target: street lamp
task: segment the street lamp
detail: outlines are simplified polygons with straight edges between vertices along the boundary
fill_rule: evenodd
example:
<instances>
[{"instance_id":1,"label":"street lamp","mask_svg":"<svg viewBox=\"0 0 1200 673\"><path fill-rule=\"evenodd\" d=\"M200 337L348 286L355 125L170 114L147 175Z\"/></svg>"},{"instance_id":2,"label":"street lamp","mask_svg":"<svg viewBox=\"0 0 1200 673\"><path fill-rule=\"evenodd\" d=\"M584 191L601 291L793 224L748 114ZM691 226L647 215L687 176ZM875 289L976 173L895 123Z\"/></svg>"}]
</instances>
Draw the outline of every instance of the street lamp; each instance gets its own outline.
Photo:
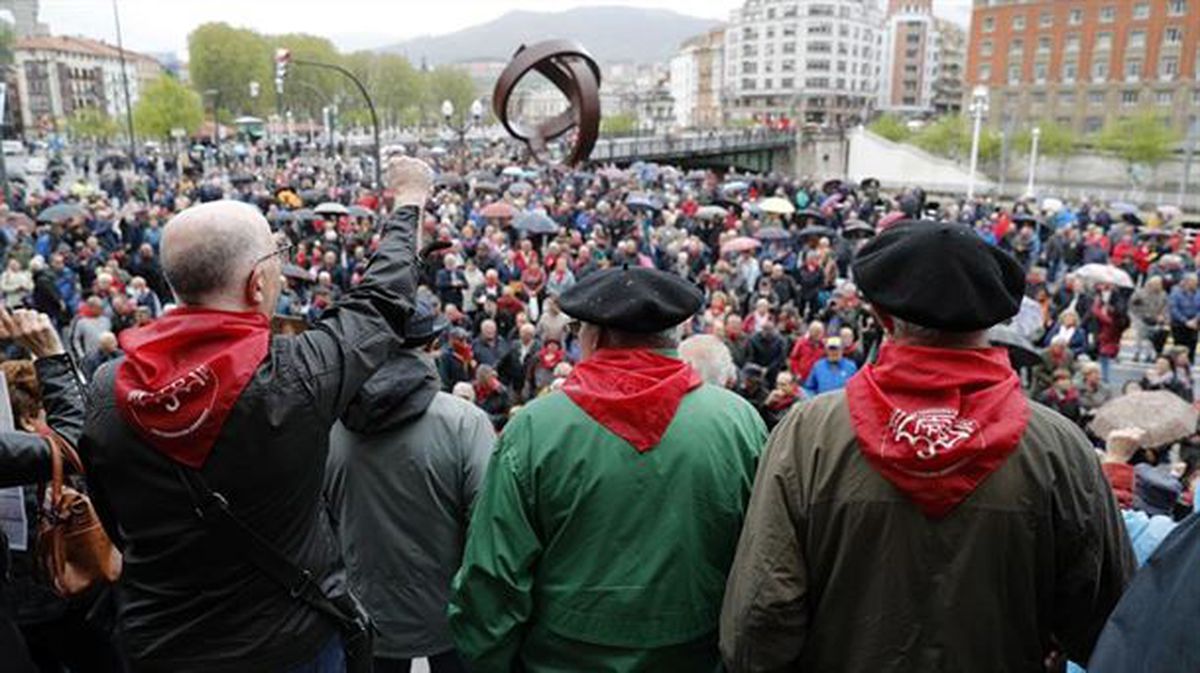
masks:
<instances>
[{"instance_id":1,"label":"street lamp","mask_svg":"<svg viewBox=\"0 0 1200 673\"><path fill-rule=\"evenodd\" d=\"M475 127L480 124L484 111L484 107L482 102L480 99L476 99L472 104L470 110Z\"/></svg>"},{"instance_id":2,"label":"street lamp","mask_svg":"<svg viewBox=\"0 0 1200 673\"><path fill-rule=\"evenodd\" d=\"M451 119L454 114L455 110L453 103L448 98L442 102L441 111L446 125L450 126Z\"/></svg>"},{"instance_id":3,"label":"street lamp","mask_svg":"<svg viewBox=\"0 0 1200 673\"><path fill-rule=\"evenodd\" d=\"M218 89L208 89L204 91L204 95L212 98L213 102L213 120L212 141L214 152L219 145L219 137L218 130L219 126L217 117L220 92Z\"/></svg>"},{"instance_id":4,"label":"street lamp","mask_svg":"<svg viewBox=\"0 0 1200 673\"><path fill-rule=\"evenodd\" d=\"M970 200L974 198L975 185L982 123L983 118L987 111L988 105L988 88L984 85L977 85L972 92L972 102L969 108L974 120L967 193L967 199Z\"/></svg>"},{"instance_id":5,"label":"street lamp","mask_svg":"<svg viewBox=\"0 0 1200 673\"><path fill-rule=\"evenodd\" d=\"M1031 198L1034 196L1034 192L1039 141L1041 133L1040 127L1033 127L1031 134L1031 148L1027 190L1026 195Z\"/></svg>"}]
</instances>

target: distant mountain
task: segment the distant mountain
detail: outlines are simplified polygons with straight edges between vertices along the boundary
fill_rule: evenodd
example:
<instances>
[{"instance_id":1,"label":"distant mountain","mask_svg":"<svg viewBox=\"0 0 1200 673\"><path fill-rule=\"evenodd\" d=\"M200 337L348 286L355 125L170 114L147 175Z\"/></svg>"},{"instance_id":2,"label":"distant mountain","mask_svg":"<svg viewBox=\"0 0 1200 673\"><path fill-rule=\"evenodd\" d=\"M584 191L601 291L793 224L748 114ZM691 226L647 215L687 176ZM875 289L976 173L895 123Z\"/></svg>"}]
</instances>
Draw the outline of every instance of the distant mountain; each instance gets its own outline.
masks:
<instances>
[{"instance_id":1,"label":"distant mountain","mask_svg":"<svg viewBox=\"0 0 1200 673\"><path fill-rule=\"evenodd\" d=\"M680 14L666 10L611 6L577 8L560 12L512 11L492 21L444 35L417 37L380 50L405 54L415 65L426 59L430 65L476 60L508 60L519 44L554 38L577 39L599 60L605 62L630 61L637 63L664 62L673 54L684 39L710 30L722 22Z\"/></svg>"}]
</instances>

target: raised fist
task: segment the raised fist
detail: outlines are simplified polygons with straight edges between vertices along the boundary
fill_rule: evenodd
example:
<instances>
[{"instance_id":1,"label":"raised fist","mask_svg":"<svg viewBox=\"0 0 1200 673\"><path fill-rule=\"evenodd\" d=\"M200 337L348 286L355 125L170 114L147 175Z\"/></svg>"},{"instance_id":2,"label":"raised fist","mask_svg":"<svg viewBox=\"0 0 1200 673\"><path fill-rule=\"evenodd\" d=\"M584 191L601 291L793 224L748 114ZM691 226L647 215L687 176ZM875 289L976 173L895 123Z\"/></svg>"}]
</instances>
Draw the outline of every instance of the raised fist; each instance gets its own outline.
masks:
<instances>
[{"instance_id":1,"label":"raised fist","mask_svg":"<svg viewBox=\"0 0 1200 673\"><path fill-rule=\"evenodd\" d=\"M433 182L433 171L426 163L418 159L400 156L391 158L387 161L385 182L387 187L393 191L396 206L423 206L431 193Z\"/></svg>"},{"instance_id":2,"label":"raised fist","mask_svg":"<svg viewBox=\"0 0 1200 673\"><path fill-rule=\"evenodd\" d=\"M64 353L62 343L48 316L44 314L24 309L19 309L10 314L4 309L0 307L0 339L8 339L27 349L36 357L47 357Z\"/></svg>"}]
</instances>

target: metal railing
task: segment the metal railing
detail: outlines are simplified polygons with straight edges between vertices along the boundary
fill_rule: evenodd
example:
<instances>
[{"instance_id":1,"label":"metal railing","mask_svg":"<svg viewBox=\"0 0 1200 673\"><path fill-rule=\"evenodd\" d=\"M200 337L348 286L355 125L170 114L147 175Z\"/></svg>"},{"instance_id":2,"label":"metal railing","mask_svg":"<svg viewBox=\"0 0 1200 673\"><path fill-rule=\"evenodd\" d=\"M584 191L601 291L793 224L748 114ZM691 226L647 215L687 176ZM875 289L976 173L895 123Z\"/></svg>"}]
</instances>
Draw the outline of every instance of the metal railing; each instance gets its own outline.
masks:
<instances>
[{"instance_id":1,"label":"metal railing","mask_svg":"<svg viewBox=\"0 0 1200 673\"><path fill-rule=\"evenodd\" d=\"M754 129L748 129L744 131L713 133L709 134L699 133L674 136L607 138L599 140L590 158L594 162L620 161L689 155L716 155L734 152L744 152L780 149L794 146L797 141L795 133Z\"/></svg>"}]
</instances>

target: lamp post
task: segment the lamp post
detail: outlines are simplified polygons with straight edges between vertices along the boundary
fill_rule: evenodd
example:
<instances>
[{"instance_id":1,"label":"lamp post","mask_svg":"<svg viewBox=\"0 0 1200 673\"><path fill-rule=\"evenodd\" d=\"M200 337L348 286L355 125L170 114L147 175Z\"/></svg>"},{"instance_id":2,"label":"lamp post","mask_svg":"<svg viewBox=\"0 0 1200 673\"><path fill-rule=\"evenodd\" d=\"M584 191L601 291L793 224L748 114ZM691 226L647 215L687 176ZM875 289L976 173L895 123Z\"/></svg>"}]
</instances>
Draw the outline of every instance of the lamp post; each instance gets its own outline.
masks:
<instances>
[{"instance_id":1,"label":"lamp post","mask_svg":"<svg viewBox=\"0 0 1200 673\"><path fill-rule=\"evenodd\" d=\"M1032 198L1034 194L1039 141L1041 133L1040 127L1033 127L1031 134L1031 147L1027 189L1026 196Z\"/></svg>"},{"instance_id":2,"label":"lamp post","mask_svg":"<svg viewBox=\"0 0 1200 673\"><path fill-rule=\"evenodd\" d=\"M980 139L983 118L987 111L988 101L988 88L983 85L977 85L972 91L972 102L969 109L974 121L967 192L967 199L970 200L974 198Z\"/></svg>"},{"instance_id":3,"label":"lamp post","mask_svg":"<svg viewBox=\"0 0 1200 673\"><path fill-rule=\"evenodd\" d=\"M136 143L133 118L133 114L123 41L117 0L113 0L113 9L116 32L117 44L124 98L129 145L130 159L131 165L136 159Z\"/></svg>"},{"instance_id":4,"label":"lamp post","mask_svg":"<svg viewBox=\"0 0 1200 673\"><path fill-rule=\"evenodd\" d=\"M207 89L204 93L206 97L211 97L213 102L212 109L212 119L213 123L212 140L214 151L216 151L219 145L219 127L217 115L218 113L218 104L220 93L218 89Z\"/></svg>"}]
</instances>

